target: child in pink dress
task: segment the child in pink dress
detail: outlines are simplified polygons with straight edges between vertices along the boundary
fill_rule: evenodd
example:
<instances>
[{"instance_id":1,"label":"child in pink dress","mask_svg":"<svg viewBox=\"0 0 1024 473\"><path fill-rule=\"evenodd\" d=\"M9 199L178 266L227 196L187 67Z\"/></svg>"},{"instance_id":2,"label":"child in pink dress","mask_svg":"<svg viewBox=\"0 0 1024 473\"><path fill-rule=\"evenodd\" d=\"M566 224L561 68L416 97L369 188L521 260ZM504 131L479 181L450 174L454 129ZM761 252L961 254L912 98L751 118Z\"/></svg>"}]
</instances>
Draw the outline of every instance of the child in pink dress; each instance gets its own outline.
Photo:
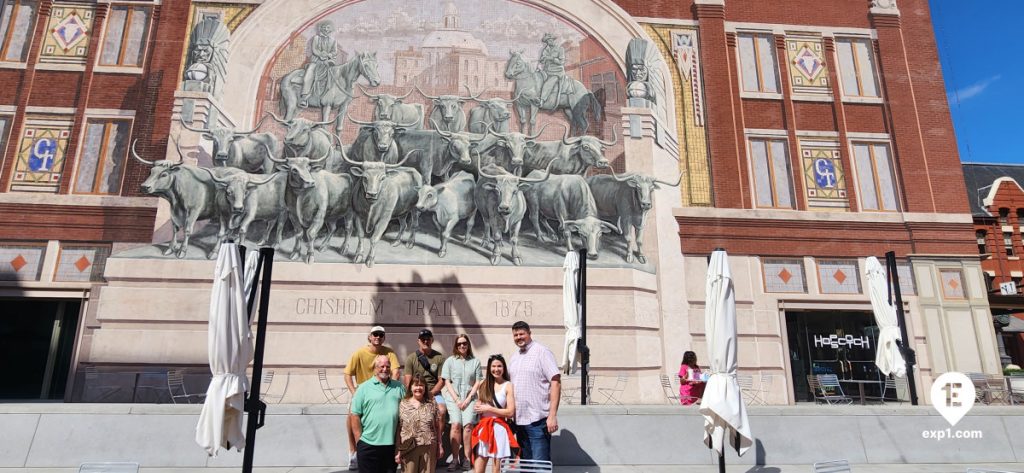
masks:
<instances>
[{"instance_id":1,"label":"child in pink dress","mask_svg":"<svg viewBox=\"0 0 1024 473\"><path fill-rule=\"evenodd\" d=\"M685 351L678 375L680 382L680 403L683 405L691 405L697 403L701 398L704 392L705 384L701 376L701 371L697 364L696 354L692 351Z\"/></svg>"}]
</instances>

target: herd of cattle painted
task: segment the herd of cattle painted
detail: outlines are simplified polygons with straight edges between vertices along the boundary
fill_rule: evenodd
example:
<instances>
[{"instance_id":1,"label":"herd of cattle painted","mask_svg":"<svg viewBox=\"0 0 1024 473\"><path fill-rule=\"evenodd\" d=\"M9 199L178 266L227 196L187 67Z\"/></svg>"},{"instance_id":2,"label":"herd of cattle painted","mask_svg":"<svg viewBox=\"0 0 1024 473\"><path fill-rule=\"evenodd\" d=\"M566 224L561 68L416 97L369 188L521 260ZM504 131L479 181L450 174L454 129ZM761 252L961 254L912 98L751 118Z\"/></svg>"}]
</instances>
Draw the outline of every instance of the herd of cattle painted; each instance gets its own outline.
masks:
<instances>
[{"instance_id":1,"label":"herd of cattle painted","mask_svg":"<svg viewBox=\"0 0 1024 473\"><path fill-rule=\"evenodd\" d=\"M635 173L587 175L591 168L610 169L604 151L619 140L604 141L593 136L570 137L567 129L560 140L539 141L543 128L533 135L510 131L507 101L455 96L431 97L434 110L425 118L422 105L403 104L401 97L363 92L356 100L374 100L373 121L348 120L361 128L352 144L342 144L336 118L317 123L302 117L283 118L267 113L287 129L282 139L270 133L225 129L184 127L212 142L214 167L200 167L167 160L148 161L138 155L133 142L132 156L153 168L141 187L143 192L168 200L174 233L163 254L185 258L197 220L219 223L216 246L205 256L215 255L220 244L229 239L244 242L252 222L266 221L266 233L258 237L258 245L278 246L286 233L297 234L289 258L312 263L317 253L324 251L340 227L345 239L336 252L347 257L350 236L358 240L351 261L373 266L376 246L395 220L399 229L392 243L413 248L419 228L420 214L430 214L439 237L438 257L445 258L455 226L465 221L465 232L458 244L472 246L475 221L482 220L483 230L479 244L494 266L502 262L506 238L511 246L507 259L516 265L524 264L518 243L523 220L528 217L539 242L550 243L553 250L572 250L577 236L591 258L598 258L602 234L613 232L625 241L625 262L646 264L641 239L655 188L679 185ZM480 103L468 113L475 119L467 132L463 105L471 100ZM452 112L461 119L453 125L444 112Z\"/></svg>"}]
</instances>

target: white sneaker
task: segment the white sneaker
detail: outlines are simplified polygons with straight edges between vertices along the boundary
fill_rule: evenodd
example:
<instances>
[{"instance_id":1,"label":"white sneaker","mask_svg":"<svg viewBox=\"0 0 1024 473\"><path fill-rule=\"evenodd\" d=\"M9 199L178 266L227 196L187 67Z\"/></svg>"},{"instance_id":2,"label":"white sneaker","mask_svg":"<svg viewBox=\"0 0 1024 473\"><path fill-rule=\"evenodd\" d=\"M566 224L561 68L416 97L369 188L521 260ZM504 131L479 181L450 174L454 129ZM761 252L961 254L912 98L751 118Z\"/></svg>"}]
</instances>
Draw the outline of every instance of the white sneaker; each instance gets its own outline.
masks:
<instances>
[{"instance_id":1,"label":"white sneaker","mask_svg":"<svg viewBox=\"0 0 1024 473\"><path fill-rule=\"evenodd\" d=\"M348 467L349 472L350 471L357 471L358 469L357 459L356 452L350 452Z\"/></svg>"}]
</instances>

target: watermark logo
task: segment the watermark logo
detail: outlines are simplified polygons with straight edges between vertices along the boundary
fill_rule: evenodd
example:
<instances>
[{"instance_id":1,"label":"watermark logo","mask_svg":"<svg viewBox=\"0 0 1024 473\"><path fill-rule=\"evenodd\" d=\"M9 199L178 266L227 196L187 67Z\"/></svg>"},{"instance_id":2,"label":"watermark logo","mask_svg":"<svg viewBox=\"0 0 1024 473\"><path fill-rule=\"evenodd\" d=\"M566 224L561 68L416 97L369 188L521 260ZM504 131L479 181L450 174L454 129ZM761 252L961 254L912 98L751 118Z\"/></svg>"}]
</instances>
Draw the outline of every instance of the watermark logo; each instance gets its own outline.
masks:
<instances>
[{"instance_id":1,"label":"watermark logo","mask_svg":"<svg viewBox=\"0 0 1024 473\"><path fill-rule=\"evenodd\" d=\"M976 398L975 386L968 376L958 372L948 372L941 375L934 381L930 391L932 403L935 408L952 427L956 426L973 406ZM934 430L924 430L921 438L930 438L939 441L946 439L983 439L983 433L979 430L954 430L950 428Z\"/></svg>"},{"instance_id":2,"label":"watermark logo","mask_svg":"<svg viewBox=\"0 0 1024 473\"><path fill-rule=\"evenodd\" d=\"M931 388L931 400L937 411L949 422L951 426L955 426L974 405L976 396L974 384L966 375L958 372L948 372L939 376L934 382Z\"/></svg>"}]
</instances>

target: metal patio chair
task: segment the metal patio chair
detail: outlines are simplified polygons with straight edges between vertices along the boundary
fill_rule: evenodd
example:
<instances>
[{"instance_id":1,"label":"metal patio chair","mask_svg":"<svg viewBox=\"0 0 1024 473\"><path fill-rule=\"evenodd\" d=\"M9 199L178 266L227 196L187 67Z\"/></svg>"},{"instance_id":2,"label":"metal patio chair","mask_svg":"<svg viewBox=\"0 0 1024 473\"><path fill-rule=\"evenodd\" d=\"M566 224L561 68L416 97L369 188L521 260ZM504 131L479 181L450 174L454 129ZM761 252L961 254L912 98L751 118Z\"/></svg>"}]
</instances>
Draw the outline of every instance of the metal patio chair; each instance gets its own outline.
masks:
<instances>
[{"instance_id":1,"label":"metal patio chair","mask_svg":"<svg viewBox=\"0 0 1024 473\"><path fill-rule=\"evenodd\" d=\"M1010 393L1008 389L1008 380L1001 375L986 375L986 381L989 398L989 403L1011 404Z\"/></svg>"},{"instance_id":2,"label":"metal patio chair","mask_svg":"<svg viewBox=\"0 0 1024 473\"><path fill-rule=\"evenodd\" d=\"M764 402L760 395L759 391L754 389L753 384L753 375L737 374L736 378L742 394L743 398L748 406L755 404L763 405Z\"/></svg>"},{"instance_id":3,"label":"metal patio chair","mask_svg":"<svg viewBox=\"0 0 1024 473\"><path fill-rule=\"evenodd\" d=\"M758 387L759 395L760 393L762 401L763 406L768 404L768 398L770 391L770 389L774 381L776 375L768 374L760 374L760 383Z\"/></svg>"},{"instance_id":4,"label":"metal patio chair","mask_svg":"<svg viewBox=\"0 0 1024 473\"><path fill-rule=\"evenodd\" d=\"M628 383L629 377L624 373L618 373L615 384L610 388L597 388L598 393L602 395L604 400L609 404L622 405L618 398L625 388Z\"/></svg>"},{"instance_id":5,"label":"metal patio chair","mask_svg":"<svg viewBox=\"0 0 1024 473\"><path fill-rule=\"evenodd\" d=\"M83 396L90 402L101 402L119 392L123 388L119 385L109 384L101 384L102 377L95 366L90 365L84 367L85 377L85 383L83 391ZM89 391L98 392L95 398L88 396Z\"/></svg>"},{"instance_id":6,"label":"metal patio chair","mask_svg":"<svg viewBox=\"0 0 1024 473\"><path fill-rule=\"evenodd\" d=\"M680 401L679 396L677 393L678 391L674 389L671 379L668 375L662 374L660 377L660 383L666 398L667 404L678 404Z\"/></svg>"},{"instance_id":7,"label":"metal patio chair","mask_svg":"<svg viewBox=\"0 0 1024 473\"><path fill-rule=\"evenodd\" d=\"M544 473L553 471L553 465L551 461L535 460L531 460L512 458L503 458L500 463L500 473Z\"/></svg>"},{"instance_id":8,"label":"metal patio chair","mask_svg":"<svg viewBox=\"0 0 1024 473\"><path fill-rule=\"evenodd\" d=\"M185 387L184 378L184 371L177 369L172 369L167 371L167 386L173 403L177 404L180 403L191 404L193 399L197 399L199 402L203 402L206 396L205 393L189 393Z\"/></svg>"},{"instance_id":9,"label":"metal patio chair","mask_svg":"<svg viewBox=\"0 0 1024 473\"><path fill-rule=\"evenodd\" d=\"M261 390L260 399L266 403L279 404L283 399L286 393L290 379L290 373L285 373L284 387L279 394L270 394L271 387L275 378L275 372L272 370L266 370L261 383Z\"/></svg>"},{"instance_id":10,"label":"metal patio chair","mask_svg":"<svg viewBox=\"0 0 1024 473\"><path fill-rule=\"evenodd\" d=\"M988 381L984 373L973 372L965 373L974 385L976 394L976 403L989 404Z\"/></svg>"},{"instance_id":11,"label":"metal patio chair","mask_svg":"<svg viewBox=\"0 0 1024 473\"><path fill-rule=\"evenodd\" d=\"M848 460L834 460L836 461L817 462L813 464L814 473L852 473Z\"/></svg>"},{"instance_id":12,"label":"metal patio chair","mask_svg":"<svg viewBox=\"0 0 1024 473\"><path fill-rule=\"evenodd\" d=\"M808 376L808 380L814 390L816 402L824 402L830 405L837 404L851 404L854 400L844 394L836 375L832 374Z\"/></svg>"},{"instance_id":13,"label":"metal patio chair","mask_svg":"<svg viewBox=\"0 0 1024 473\"><path fill-rule=\"evenodd\" d=\"M347 388L332 388L329 382L326 370L321 368L317 370L320 386L322 391L325 396L326 400L323 404L336 403L342 404L341 399L347 394Z\"/></svg>"},{"instance_id":14,"label":"metal patio chair","mask_svg":"<svg viewBox=\"0 0 1024 473\"><path fill-rule=\"evenodd\" d=\"M580 404L580 391L581 387L579 382L567 385L564 384L561 392L561 398L567 405L576 405ZM594 386L596 381L596 375L588 375L587 384L587 396L588 404L597 404L593 397ZM573 379L578 379L578 376L574 376Z\"/></svg>"}]
</instances>

